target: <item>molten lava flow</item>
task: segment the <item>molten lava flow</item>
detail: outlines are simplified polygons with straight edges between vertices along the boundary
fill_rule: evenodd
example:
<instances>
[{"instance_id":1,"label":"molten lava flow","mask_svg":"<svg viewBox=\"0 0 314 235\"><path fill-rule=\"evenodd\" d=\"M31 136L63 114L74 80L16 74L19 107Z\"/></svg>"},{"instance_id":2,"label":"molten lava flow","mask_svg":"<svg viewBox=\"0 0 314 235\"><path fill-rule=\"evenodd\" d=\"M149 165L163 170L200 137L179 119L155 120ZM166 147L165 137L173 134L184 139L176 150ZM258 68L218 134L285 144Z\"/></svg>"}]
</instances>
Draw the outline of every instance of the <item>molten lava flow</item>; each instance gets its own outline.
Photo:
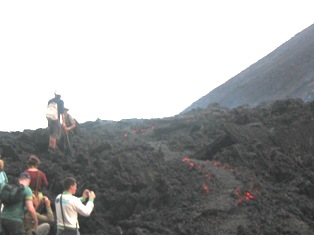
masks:
<instances>
[{"instance_id":1,"label":"molten lava flow","mask_svg":"<svg viewBox=\"0 0 314 235\"><path fill-rule=\"evenodd\" d=\"M239 204L243 202L244 201L248 201L255 198L255 196L250 193L251 192L246 191L242 193L238 187L235 191L235 194L238 198L238 202Z\"/></svg>"},{"instance_id":2,"label":"molten lava flow","mask_svg":"<svg viewBox=\"0 0 314 235\"><path fill-rule=\"evenodd\" d=\"M206 194L207 196L209 192L209 188L206 184L202 184L202 187Z\"/></svg>"},{"instance_id":3,"label":"molten lava flow","mask_svg":"<svg viewBox=\"0 0 314 235\"><path fill-rule=\"evenodd\" d=\"M245 192L245 196L246 200L249 200L255 198L250 192Z\"/></svg>"},{"instance_id":4,"label":"molten lava flow","mask_svg":"<svg viewBox=\"0 0 314 235\"><path fill-rule=\"evenodd\" d=\"M248 201L253 199L257 196L254 196L251 192L247 191L241 192L240 187L237 187L234 193L237 198L238 202L238 204L242 203L244 201ZM186 157L181 160L186 163L191 167L194 167L199 170L201 170L201 172L205 174L205 181L210 181L212 177L210 173L201 165L200 164L196 164L188 158ZM221 164L221 163L217 161L211 162L207 160L206 159L206 163L211 164L212 164L223 169L229 169L230 172L235 173L235 169L233 167L229 167L225 164ZM203 182L201 186L206 195L210 194L209 193L209 187L207 183ZM259 192L259 187L255 186L251 188L255 195ZM254 185L256 184L254 178L251 176L247 176L250 182Z\"/></svg>"}]
</instances>

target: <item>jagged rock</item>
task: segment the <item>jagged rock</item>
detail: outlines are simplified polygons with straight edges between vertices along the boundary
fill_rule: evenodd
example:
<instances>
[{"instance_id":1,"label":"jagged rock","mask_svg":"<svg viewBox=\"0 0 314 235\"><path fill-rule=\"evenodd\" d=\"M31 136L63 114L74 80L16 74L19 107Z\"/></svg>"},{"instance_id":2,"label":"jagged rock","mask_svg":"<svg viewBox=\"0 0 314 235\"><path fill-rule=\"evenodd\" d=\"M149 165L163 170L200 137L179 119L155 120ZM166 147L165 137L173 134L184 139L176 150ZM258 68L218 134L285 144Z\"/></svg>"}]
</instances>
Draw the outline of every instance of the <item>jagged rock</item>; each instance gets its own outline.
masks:
<instances>
[{"instance_id":1,"label":"jagged rock","mask_svg":"<svg viewBox=\"0 0 314 235\"><path fill-rule=\"evenodd\" d=\"M54 199L62 190L62 180L67 176L74 176L78 182L78 194L82 193L83 189L88 188L96 192L95 209L89 218L79 217L81 228L81 234L135 235L144 234L165 235L242 234L314 234L314 203L314 183L313 144L314 122L312 117L313 103L305 103L299 100L284 100L254 108L242 107L234 109L221 108L217 105L203 110L199 109L170 118L143 120L123 120L119 122L101 121L81 123L81 134L74 139L75 156L73 160L63 153L56 155L48 153L48 129L28 130L21 132L0 132L0 154L5 163L5 169L10 181L14 181L21 171L26 170L26 162L30 154L36 154L42 162L39 168L45 172L50 185L45 192L51 199L54 210ZM56 234L53 229L50 234Z\"/></svg>"}]
</instances>

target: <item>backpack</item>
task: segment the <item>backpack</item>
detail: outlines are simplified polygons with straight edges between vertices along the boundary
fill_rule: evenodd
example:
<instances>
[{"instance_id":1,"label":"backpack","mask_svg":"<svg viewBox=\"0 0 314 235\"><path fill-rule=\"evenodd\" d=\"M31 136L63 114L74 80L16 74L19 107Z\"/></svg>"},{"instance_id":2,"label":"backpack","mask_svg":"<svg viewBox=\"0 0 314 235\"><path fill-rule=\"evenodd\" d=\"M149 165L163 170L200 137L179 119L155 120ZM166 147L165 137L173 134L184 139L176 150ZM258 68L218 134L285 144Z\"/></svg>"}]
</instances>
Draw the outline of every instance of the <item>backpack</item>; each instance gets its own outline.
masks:
<instances>
[{"instance_id":1,"label":"backpack","mask_svg":"<svg viewBox=\"0 0 314 235\"><path fill-rule=\"evenodd\" d=\"M5 184L0 193L0 198L1 202L5 205L12 205L21 201L25 199L21 197L21 195L24 191L24 185L20 184L17 185L13 184Z\"/></svg>"},{"instance_id":2,"label":"backpack","mask_svg":"<svg viewBox=\"0 0 314 235\"><path fill-rule=\"evenodd\" d=\"M4 185L8 183L8 180L4 172L4 171L1 170L0 173L0 191L1 191Z\"/></svg>"},{"instance_id":3,"label":"backpack","mask_svg":"<svg viewBox=\"0 0 314 235\"><path fill-rule=\"evenodd\" d=\"M58 120L58 106L56 102L52 102L48 104L46 112L46 118L50 119L51 120Z\"/></svg>"}]
</instances>

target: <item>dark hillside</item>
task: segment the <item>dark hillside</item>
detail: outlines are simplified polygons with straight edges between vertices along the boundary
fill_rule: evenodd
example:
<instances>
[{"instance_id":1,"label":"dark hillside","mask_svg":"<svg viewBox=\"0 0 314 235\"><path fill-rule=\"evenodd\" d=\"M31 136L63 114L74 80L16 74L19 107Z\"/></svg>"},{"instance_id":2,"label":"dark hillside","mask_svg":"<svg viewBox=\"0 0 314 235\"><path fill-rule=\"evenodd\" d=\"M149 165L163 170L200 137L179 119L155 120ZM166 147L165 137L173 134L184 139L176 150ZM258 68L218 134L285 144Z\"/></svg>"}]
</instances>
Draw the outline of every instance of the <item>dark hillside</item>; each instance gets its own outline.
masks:
<instances>
[{"instance_id":1,"label":"dark hillside","mask_svg":"<svg viewBox=\"0 0 314 235\"><path fill-rule=\"evenodd\" d=\"M96 192L95 209L89 218L80 217L81 234L136 235L153 235L254 234L314 234L314 166L313 162L314 144L313 103L304 103L301 99L289 100L277 101L272 104L250 108L241 107L233 109L222 108L218 105L213 105L203 110L197 110L171 118L144 120L125 120L118 122L99 121L81 124L81 135L75 139L76 157L74 161L70 161L65 155L51 155L47 153L48 137L48 129L28 130L21 132L0 132L0 146L9 180L14 181L20 172L24 171L29 154L37 154L42 161L40 168L46 173L49 183L49 187L46 193L54 201L55 196L62 191L61 183L65 176L74 176L78 181L79 195L85 187Z\"/></svg>"},{"instance_id":2,"label":"dark hillside","mask_svg":"<svg viewBox=\"0 0 314 235\"><path fill-rule=\"evenodd\" d=\"M218 103L222 106L232 108L244 105L248 105L254 107L262 103L276 100L294 98L300 98L306 102L313 100L314 96L314 24L298 34L269 54L226 82L195 102L182 112L186 112L198 108L206 108L209 104Z\"/></svg>"}]
</instances>

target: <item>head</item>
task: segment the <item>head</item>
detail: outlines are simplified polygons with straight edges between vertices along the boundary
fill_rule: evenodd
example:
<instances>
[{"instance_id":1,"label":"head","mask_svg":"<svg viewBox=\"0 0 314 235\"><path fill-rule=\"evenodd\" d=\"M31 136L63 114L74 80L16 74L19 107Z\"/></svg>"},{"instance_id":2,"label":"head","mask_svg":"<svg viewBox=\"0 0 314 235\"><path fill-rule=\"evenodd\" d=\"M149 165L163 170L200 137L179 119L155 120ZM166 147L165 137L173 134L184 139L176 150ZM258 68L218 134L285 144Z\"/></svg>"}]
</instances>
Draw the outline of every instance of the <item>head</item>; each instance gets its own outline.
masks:
<instances>
[{"instance_id":1,"label":"head","mask_svg":"<svg viewBox=\"0 0 314 235\"><path fill-rule=\"evenodd\" d=\"M3 160L0 159L0 170L3 170L4 166L4 164Z\"/></svg>"},{"instance_id":2,"label":"head","mask_svg":"<svg viewBox=\"0 0 314 235\"><path fill-rule=\"evenodd\" d=\"M18 179L19 183L24 185L25 186L29 186L29 185L31 181L31 177L29 173L25 172L21 173Z\"/></svg>"},{"instance_id":3,"label":"head","mask_svg":"<svg viewBox=\"0 0 314 235\"><path fill-rule=\"evenodd\" d=\"M77 185L76 180L72 177L68 177L64 179L63 183L63 187L65 191L67 191L73 195L75 194L77 189Z\"/></svg>"},{"instance_id":4,"label":"head","mask_svg":"<svg viewBox=\"0 0 314 235\"><path fill-rule=\"evenodd\" d=\"M33 167L38 168L39 164L41 163L39 159L34 155L30 155L29 159L28 160L27 165L29 168Z\"/></svg>"}]
</instances>

